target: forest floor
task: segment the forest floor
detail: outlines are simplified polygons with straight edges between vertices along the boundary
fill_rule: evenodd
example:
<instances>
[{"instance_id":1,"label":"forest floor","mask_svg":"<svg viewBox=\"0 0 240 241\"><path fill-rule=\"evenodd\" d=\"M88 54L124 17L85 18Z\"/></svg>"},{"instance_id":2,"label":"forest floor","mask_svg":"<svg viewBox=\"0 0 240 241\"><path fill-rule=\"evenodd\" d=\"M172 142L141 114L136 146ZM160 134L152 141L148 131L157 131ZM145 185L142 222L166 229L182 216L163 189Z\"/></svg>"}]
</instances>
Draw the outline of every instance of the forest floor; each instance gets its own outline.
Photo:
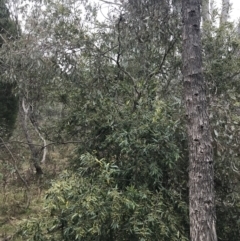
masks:
<instances>
[{"instance_id":1,"label":"forest floor","mask_svg":"<svg viewBox=\"0 0 240 241\"><path fill-rule=\"evenodd\" d=\"M51 183L66 167L67 163L66 158L60 158L59 152L55 152L48 155L51 157L47 160L47 163L42 166L44 174L40 176L37 176L34 171L26 160L22 165L18 164L21 178L17 174L12 167L11 162L7 162L6 159L0 160L0 241L5 241L10 240L14 233L16 233L20 226L24 221L33 217L37 217L43 212L45 196L46 192L51 185ZM25 180L25 185L24 183L21 179Z\"/></svg>"}]
</instances>

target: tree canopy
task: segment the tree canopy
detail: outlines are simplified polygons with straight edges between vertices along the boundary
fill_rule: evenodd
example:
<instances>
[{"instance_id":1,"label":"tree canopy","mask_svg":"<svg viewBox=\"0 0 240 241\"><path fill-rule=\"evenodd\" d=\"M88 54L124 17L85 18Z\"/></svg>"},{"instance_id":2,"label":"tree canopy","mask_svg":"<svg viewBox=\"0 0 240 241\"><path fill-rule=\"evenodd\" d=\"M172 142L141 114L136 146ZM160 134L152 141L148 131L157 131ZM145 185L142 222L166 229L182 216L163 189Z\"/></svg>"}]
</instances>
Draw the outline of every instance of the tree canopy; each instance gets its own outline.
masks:
<instances>
[{"instance_id":1,"label":"tree canopy","mask_svg":"<svg viewBox=\"0 0 240 241\"><path fill-rule=\"evenodd\" d=\"M190 240L189 229L188 141L186 127L187 120L184 107L183 92L182 58L182 36L181 1L139 1L101 1L95 4L84 0L74 1L50 0L31 3L30 8L21 8L25 16L22 21L22 34L12 41L8 39L0 46L1 57L4 61L1 74L3 85L11 86L4 93L9 99L13 88L18 97L20 108L14 136L10 141L18 140L20 145L26 145L29 149L20 151L21 161L17 167L29 165L28 158L38 174L36 180L45 180L46 189L44 203L40 212L21 222L17 231L12 238L16 240L105 240L155 240L178 241ZM226 22L217 25L217 11L212 9L211 16L203 23L202 40L203 75L207 90L206 100L211 128L214 164L215 172L214 177L217 222L216 226L219 240L238 240L240 236L239 155L239 67L239 36L234 23ZM56 177L48 179L47 172L52 157L56 152L60 153L55 164ZM64 159L65 169L60 171L58 166ZM14 104L9 109L13 114ZM5 112L2 117L8 118Z\"/></svg>"}]
</instances>

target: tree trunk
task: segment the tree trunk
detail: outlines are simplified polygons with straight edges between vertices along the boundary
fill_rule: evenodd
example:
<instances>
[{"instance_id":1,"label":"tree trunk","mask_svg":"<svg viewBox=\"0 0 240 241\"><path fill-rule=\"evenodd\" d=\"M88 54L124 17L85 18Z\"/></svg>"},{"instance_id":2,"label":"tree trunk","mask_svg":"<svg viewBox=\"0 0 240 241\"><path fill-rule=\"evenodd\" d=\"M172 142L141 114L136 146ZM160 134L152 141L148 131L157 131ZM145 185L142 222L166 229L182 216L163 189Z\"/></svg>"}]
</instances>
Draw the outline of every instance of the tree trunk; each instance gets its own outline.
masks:
<instances>
[{"instance_id":1,"label":"tree trunk","mask_svg":"<svg viewBox=\"0 0 240 241\"><path fill-rule=\"evenodd\" d=\"M203 22L210 21L210 9L209 0L203 0L202 7L202 14Z\"/></svg>"},{"instance_id":2,"label":"tree trunk","mask_svg":"<svg viewBox=\"0 0 240 241\"><path fill-rule=\"evenodd\" d=\"M189 149L189 204L190 226L190 233L191 241L217 241L215 225L216 221L215 210L214 184L213 154L211 140L212 140L208 115L207 112L206 89L203 78L202 63L202 52L200 27L201 17L200 10L201 0L183 0L183 64L184 86L187 124Z\"/></svg>"},{"instance_id":3,"label":"tree trunk","mask_svg":"<svg viewBox=\"0 0 240 241\"><path fill-rule=\"evenodd\" d=\"M224 24L228 21L230 8L230 0L222 0L222 4L221 19L221 24Z\"/></svg>"},{"instance_id":4,"label":"tree trunk","mask_svg":"<svg viewBox=\"0 0 240 241\"><path fill-rule=\"evenodd\" d=\"M173 11L178 14L181 14L182 5L182 1L180 0L172 0L172 3Z\"/></svg>"},{"instance_id":5,"label":"tree trunk","mask_svg":"<svg viewBox=\"0 0 240 241\"><path fill-rule=\"evenodd\" d=\"M31 153L31 159L36 171L37 176L38 175L42 175L43 173L42 169L39 164L38 157L38 151L34 145L29 133L29 131L27 127L27 122L29 107L27 107L26 108L25 103L23 98L20 103L20 112L22 121L22 125L24 133L25 136Z\"/></svg>"}]
</instances>

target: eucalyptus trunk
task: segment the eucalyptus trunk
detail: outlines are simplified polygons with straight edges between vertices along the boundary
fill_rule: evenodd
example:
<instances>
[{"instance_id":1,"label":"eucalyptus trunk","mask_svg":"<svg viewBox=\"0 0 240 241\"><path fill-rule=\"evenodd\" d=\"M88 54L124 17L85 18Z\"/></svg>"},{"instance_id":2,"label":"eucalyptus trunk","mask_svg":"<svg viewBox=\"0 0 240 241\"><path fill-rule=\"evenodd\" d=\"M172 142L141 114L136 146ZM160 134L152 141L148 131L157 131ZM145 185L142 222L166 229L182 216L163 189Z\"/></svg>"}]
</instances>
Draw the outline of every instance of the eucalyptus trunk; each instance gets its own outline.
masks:
<instances>
[{"instance_id":1,"label":"eucalyptus trunk","mask_svg":"<svg viewBox=\"0 0 240 241\"><path fill-rule=\"evenodd\" d=\"M191 241L217 241L216 230L215 225L216 221L215 210L214 185L213 151L211 141L212 139L210 129L209 119L207 111L206 90L203 74L202 65L202 52L200 27L201 17L200 9L201 5L201 0L183 0L183 67L185 100L189 149L189 204L190 226L190 233Z\"/></svg>"},{"instance_id":2,"label":"eucalyptus trunk","mask_svg":"<svg viewBox=\"0 0 240 241\"><path fill-rule=\"evenodd\" d=\"M222 0L222 4L221 19L221 24L223 24L227 23L229 17L230 5L230 0Z\"/></svg>"},{"instance_id":3,"label":"eucalyptus trunk","mask_svg":"<svg viewBox=\"0 0 240 241\"><path fill-rule=\"evenodd\" d=\"M209 0L203 0L202 7L202 14L203 22L210 21L210 5Z\"/></svg>"},{"instance_id":4,"label":"eucalyptus trunk","mask_svg":"<svg viewBox=\"0 0 240 241\"><path fill-rule=\"evenodd\" d=\"M40 175L44 174L43 173L41 166L39 164L39 159L38 157L40 152L37 149L35 145L34 145L27 126L27 121L29 114L29 105L28 107L25 105L24 98L21 99L20 108L20 114L22 121L22 125L24 133L25 136L31 153L31 159L36 171L36 174Z\"/></svg>"}]
</instances>

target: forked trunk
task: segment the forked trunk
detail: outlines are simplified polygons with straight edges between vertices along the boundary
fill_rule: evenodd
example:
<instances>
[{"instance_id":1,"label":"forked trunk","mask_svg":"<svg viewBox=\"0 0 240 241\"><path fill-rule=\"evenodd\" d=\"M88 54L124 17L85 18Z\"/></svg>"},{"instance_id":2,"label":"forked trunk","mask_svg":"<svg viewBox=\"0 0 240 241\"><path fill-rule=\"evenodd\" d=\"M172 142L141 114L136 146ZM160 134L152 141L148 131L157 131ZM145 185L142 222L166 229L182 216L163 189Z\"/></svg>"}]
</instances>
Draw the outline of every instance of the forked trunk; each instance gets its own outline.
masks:
<instances>
[{"instance_id":1,"label":"forked trunk","mask_svg":"<svg viewBox=\"0 0 240 241\"><path fill-rule=\"evenodd\" d=\"M31 153L31 159L36 171L37 176L38 175L42 175L43 173L41 166L39 165L38 156L38 151L33 143L33 142L29 133L28 127L27 126L27 122L29 107L26 107L25 104L24 99L22 99L20 105L20 113L22 121L22 125L24 133L25 136Z\"/></svg>"}]
</instances>

